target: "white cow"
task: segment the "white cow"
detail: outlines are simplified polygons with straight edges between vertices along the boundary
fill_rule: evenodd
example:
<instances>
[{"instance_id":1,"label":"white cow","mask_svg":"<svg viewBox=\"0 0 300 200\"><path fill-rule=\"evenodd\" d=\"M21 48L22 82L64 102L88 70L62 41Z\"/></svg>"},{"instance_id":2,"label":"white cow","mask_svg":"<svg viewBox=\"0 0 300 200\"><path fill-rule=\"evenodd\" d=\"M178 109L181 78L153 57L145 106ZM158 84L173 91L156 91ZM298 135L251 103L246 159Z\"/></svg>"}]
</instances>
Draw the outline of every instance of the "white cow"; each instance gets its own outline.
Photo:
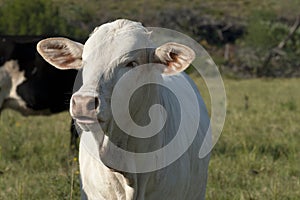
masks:
<instances>
[{"instance_id":1,"label":"white cow","mask_svg":"<svg viewBox=\"0 0 300 200\"><path fill-rule=\"evenodd\" d=\"M149 48L152 44L149 38L151 33L140 23L122 19L97 27L84 46L65 38L51 38L41 41L37 47L40 54L50 63L60 69L66 69L83 68L83 84L79 91L72 95L70 110L71 115L81 127L84 130L82 136L92 133L99 152L96 159L89 149L88 144L80 143L79 158L81 181L82 199L128 200L159 199L182 200L205 199L209 155L202 159L198 159L198 153L206 133L210 134L208 130L209 124L209 119L205 105L195 85L182 71L186 69L195 57L194 51L185 45L174 43L167 43L159 47ZM189 81L197 95L201 118L196 136L188 150L173 163L163 168L143 173L126 172L109 165L110 161L115 161L121 165L128 165L127 159L118 154L119 151L114 151L110 142L123 149L131 152L142 153L154 151L165 146L175 137L180 119L180 111L174 94L166 89L157 85L149 84L137 90L130 102L129 110L133 121L142 126L147 125L153 118L149 119L148 111L152 104L161 104L167 112L166 124L157 135L149 138L138 138L127 135L117 125L111 107L111 99L114 87L124 74L133 69L142 69L132 79L132 83L150 77L171 84L185 92L183 86L184 79ZM149 63L158 63L152 67L138 68L142 65ZM124 118L128 131L131 127L130 119ZM158 120L163 119L164 111L154 117ZM192 126L194 113L187 113ZM129 164L134 167L140 165L133 159ZM185 126L184 131L188 137L190 131L189 126ZM103 131L94 129L99 122ZM154 162L160 162L161 160L154 158ZM127 91L120 95L126 95ZM166 158L172 155L166 154ZM176 145L185 145L180 143Z\"/></svg>"}]
</instances>

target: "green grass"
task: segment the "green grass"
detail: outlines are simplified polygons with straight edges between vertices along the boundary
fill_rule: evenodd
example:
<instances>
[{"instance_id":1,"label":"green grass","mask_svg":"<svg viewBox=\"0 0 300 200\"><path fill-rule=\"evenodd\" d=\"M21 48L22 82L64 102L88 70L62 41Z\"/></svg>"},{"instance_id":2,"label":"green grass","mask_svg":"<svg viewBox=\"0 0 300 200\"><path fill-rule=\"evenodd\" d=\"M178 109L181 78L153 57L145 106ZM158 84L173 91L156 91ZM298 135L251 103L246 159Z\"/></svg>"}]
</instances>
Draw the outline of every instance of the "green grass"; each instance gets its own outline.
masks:
<instances>
[{"instance_id":1,"label":"green grass","mask_svg":"<svg viewBox=\"0 0 300 200\"><path fill-rule=\"evenodd\" d=\"M300 146L300 100L300 93L299 89L300 79L263 79L239 80L225 79L225 85L228 98L227 116L223 133L213 151L209 169L209 176L207 190L207 199L233 199L300 199L300 193ZM69 117L67 112L49 117L24 117L13 111L5 110L0 118L0 200L29 199L80 199L77 162L69 150ZM202 81L197 81L201 89L204 85ZM203 92L203 96L208 97L207 93Z\"/></svg>"},{"instance_id":2,"label":"green grass","mask_svg":"<svg viewBox=\"0 0 300 200\"><path fill-rule=\"evenodd\" d=\"M300 93L299 89L300 79L278 79L276 80L226 80L225 85L228 97L228 106L226 122L223 132L220 139L214 149L210 165L207 199L296 199L300 199L300 122ZM248 96L248 103L246 103L245 96Z\"/></svg>"},{"instance_id":3,"label":"green grass","mask_svg":"<svg viewBox=\"0 0 300 200\"><path fill-rule=\"evenodd\" d=\"M78 179L78 172L76 160L69 151L69 125L70 121L67 113L65 113L49 117L23 117L19 114L13 111L7 110L2 113L0 124L0 198L1 200L28 199L70 199L71 194L75 196L79 196ZM71 183L76 187L71 191Z\"/></svg>"}]
</instances>

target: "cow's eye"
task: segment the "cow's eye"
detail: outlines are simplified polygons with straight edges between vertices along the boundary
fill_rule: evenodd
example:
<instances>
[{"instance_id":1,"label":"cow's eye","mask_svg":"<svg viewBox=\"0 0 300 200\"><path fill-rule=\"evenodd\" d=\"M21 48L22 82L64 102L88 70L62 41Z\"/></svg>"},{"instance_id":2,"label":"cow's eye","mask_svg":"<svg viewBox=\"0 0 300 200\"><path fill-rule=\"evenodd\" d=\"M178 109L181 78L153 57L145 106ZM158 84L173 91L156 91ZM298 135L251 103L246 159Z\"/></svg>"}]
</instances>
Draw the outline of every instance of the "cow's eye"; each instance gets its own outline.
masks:
<instances>
[{"instance_id":1,"label":"cow's eye","mask_svg":"<svg viewBox=\"0 0 300 200\"><path fill-rule=\"evenodd\" d=\"M138 63L136 61L132 61L128 63L127 62L126 67L134 67L138 66Z\"/></svg>"}]
</instances>

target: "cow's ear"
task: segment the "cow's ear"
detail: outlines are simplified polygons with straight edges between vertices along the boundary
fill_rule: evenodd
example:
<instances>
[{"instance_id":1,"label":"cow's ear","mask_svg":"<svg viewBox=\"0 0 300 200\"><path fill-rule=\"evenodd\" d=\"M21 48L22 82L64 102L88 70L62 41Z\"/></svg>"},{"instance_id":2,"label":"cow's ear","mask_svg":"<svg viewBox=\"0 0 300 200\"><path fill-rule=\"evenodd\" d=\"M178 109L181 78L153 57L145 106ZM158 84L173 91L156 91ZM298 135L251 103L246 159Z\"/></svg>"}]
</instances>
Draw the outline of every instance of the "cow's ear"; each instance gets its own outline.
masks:
<instances>
[{"instance_id":1,"label":"cow's ear","mask_svg":"<svg viewBox=\"0 0 300 200\"><path fill-rule=\"evenodd\" d=\"M80 69L82 66L82 59L83 45L79 43L73 41L66 38L49 38L47 39L41 40L37 45L37 50L42 57L49 63L59 69L64 69L62 70L71 69Z\"/></svg>"},{"instance_id":2,"label":"cow's ear","mask_svg":"<svg viewBox=\"0 0 300 200\"><path fill-rule=\"evenodd\" d=\"M159 62L165 65L166 66L163 70L163 74L170 75L176 74L185 70L192 62L195 58L195 52L190 48L184 45L176 43L171 42L169 43L164 44L156 49L154 55L154 60L155 62Z\"/></svg>"}]
</instances>

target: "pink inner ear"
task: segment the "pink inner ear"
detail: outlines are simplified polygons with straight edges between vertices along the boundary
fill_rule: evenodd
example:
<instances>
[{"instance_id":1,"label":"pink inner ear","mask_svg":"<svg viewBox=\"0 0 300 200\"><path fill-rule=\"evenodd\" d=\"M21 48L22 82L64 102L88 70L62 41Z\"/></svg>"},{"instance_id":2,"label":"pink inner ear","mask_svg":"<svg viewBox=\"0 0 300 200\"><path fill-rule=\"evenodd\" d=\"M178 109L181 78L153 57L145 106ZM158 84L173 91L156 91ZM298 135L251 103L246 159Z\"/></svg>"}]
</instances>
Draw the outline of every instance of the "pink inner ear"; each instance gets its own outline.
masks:
<instances>
[{"instance_id":1,"label":"pink inner ear","mask_svg":"<svg viewBox=\"0 0 300 200\"><path fill-rule=\"evenodd\" d=\"M65 68L69 68L69 67L68 65L75 62L76 60L76 58L72 57L73 56L69 54L67 55L62 56L64 57L64 59L60 59L56 60L57 59L50 59L57 64L58 64L62 67Z\"/></svg>"},{"instance_id":2,"label":"pink inner ear","mask_svg":"<svg viewBox=\"0 0 300 200\"><path fill-rule=\"evenodd\" d=\"M177 64L174 63L178 63L178 55L172 52L170 52L169 55L172 60L171 61L167 61L167 63L166 63L168 67L172 67Z\"/></svg>"},{"instance_id":3,"label":"pink inner ear","mask_svg":"<svg viewBox=\"0 0 300 200\"><path fill-rule=\"evenodd\" d=\"M172 60L171 61L167 61L167 66L164 71L165 75L166 74L172 75L180 72L185 70L189 65L190 63L185 60L184 58L179 58L181 57L177 54L172 52L171 51L169 55Z\"/></svg>"},{"instance_id":4,"label":"pink inner ear","mask_svg":"<svg viewBox=\"0 0 300 200\"><path fill-rule=\"evenodd\" d=\"M173 59L176 63L177 61L178 54L176 54L172 52L170 52L170 56L172 59L172 61Z\"/></svg>"}]
</instances>

